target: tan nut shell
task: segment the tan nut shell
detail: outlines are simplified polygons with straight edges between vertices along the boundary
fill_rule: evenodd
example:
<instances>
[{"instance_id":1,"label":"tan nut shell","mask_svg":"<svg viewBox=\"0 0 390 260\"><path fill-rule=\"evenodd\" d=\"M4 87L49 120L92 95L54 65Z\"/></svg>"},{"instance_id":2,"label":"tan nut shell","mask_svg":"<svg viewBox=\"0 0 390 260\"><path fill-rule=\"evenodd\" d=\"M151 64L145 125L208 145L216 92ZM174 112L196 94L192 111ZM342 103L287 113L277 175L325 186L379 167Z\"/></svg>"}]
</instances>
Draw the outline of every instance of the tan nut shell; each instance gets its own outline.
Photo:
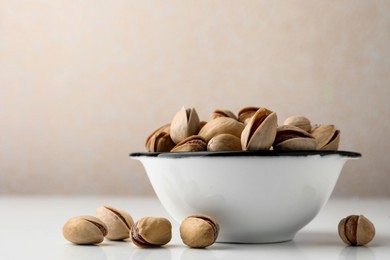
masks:
<instances>
[{"instance_id":1,"label":"tan nut shell","mask_svg":"<svg viewBox=\"0 0 390 260\"><path fill-rule=\"evenodd\" d=\"M195 109L195 108L190 109L186 109L183 107L180 111L176 113L176 114L172 120L170 128L170 134L171 138L175 144L179 143L180 142L186 138L192 135L196 135L199 131L200 127L200 121L197 113Z\"/></svg>"},{"instance_id":2,"label":"tan nut shell","mask_svg":"<svg viewBox=\"0 0 390 260\"><path fill-rule=\"evenodd\" d=\"M138 246L143 248L152 247L158 247L167 244L171 240L172 236L172 226L169 220L165 218L148 217L144 217L137 221L134 225L131 231L131 238L134 244Z\"/></svg>"},{"instance_id":3,"label":"tan nut shell","mask_svg":"<svg viewBox=\"0 0 390 260\"><path fill-rule=\"evenodd\" d=\"M341 238L346 244L355 246L359 246L364 245L370 242L374 238L375 234L375 228L372 222L362 215L351 215L342 219L338 226L338 231Z\"/></svg>"},{"instance_id":4,"label":"tan nut shell","mask_svg":"<svg viewBox=\"0 0 390 260\"><path fill-rule=\"evenodd\" d=\"M247 124L242 132L241 139L242 149L251 151L262 150L268 150L272 145L275 139L277 130L277 117L276 113L264 108L260 108L252 117L250 121Z\"/></svg>"},{"instance_id":5,"label":"tan nut shell","mask_svg":"<svg viewBox=\"0 0 390 260\"><path fill-rule=\"evenodd\" d=\"M151 148L154 147L154 143L153 146L151 143L153 138L161 133L170 133L170 123L163 125L162 126L158 128L149 135L145 142L145 146L149 152L154 149Z\"/></svg>"},{"instance_id":6,"label":"tan nut shell","mask_svg":"<svg viewBox=\"0 0 390 260\"><path fill-rule=\"evenodd\" d=\"M219 226L217 222L212 218L208 216L204 215L196 215L194 216L190 216L183 220L180 226L180 235L183 243L190 247L197 248L204 248L209 246L213 244L216 240L218 236L219 232Z\"/></svg>"},{"instance_id":7,"label":"tan nut shell","mask_svg":"<svg viewBox=\"0 0 390 260\"><path fill-rule=\"evenodd\" d=\"M231 134L240 137L241 133L242 132L244 128L244 124L234 119L227 117L220 117L215 119L211 120L205 124L201 130L200 130L198 135L202 137L206 142L209 142L214 136L225 133Z\"/></svg>"},{"instance_id":8,"label":"tan nut shell","mask_svg":"<svg viewBox=\"0 0 390 260\"><path fill-rule=\"evenodd\" d=\"M302 129L296 126L288 125L284 125L277 128L277 132L275 140L273 146L274 150L284 151L295 150L316 150L317 142L309 133Z\"/></svg>"},{"instance_id":9,"label":"tan nut shell","mask_svg":"<svg viewBox=\"0 0 390 260\"><path fill-rule=\"evenodd\" d=\"M99 206L96 211L96 217L105 223L107 227L107 233L106 237L110 240L121 240L129 238L130 230L134 224L133 218L125 211L119 210L109 206Z\"/></svg>"},{"instance_id":10,"label":"tan nut shell","mask_svg":"<svg viewBox=\"0 0 390 260\"><path fill-rule=\"evenodd\" d=\"M207 150L210 151L237 151L242 150L241 145L241 140L237 136L230 134L222 134L215 136L208 142L207 146Z\"/></svg>"},{"instance_id":11,"label":"tan nut shell","mask_svg":"<svg viewBox=\"0 0 390 260\"><path fill-rule=\"evenodd\" d=\"M238 113L238 121L243 122L241 123L247 124L250 120L253 115L261 108L257 107L243 107Z\"/></svg>"},{"instance_id":12,"label":"tan nut shell","mask_svg":"<svg viewBox=\"0 0 390 260\"><path fill-rule=\"evenodd\" d=\"M64 225L62 230L64 238L73 243L82 245L83 244L96 244L101 243L104 239L104 237L107 233L107 226L99 219L95 217L91 216L77 216L79 217L74 217L68 220Z\"/></svg>"},{"instance_id":13,"label":"tan nut shell","mask_svg":"<svg viewBox=\"0 0 390 260\"><path fill-rule=\"evenodd\" d=\"M309 133L302 129L298 127L290 125L282 125L277 128L277 133L275 139L274 144L277 144L286 140L293 138L301 137L305 138L305 137L309 138L313 138L313 136Z\"/></svg>"},{"instance_id":14,"label":"tan nut shell","mask_svg":"<svg viewBox=\"0 0 390 260\"><path fill-rule=\"evenodd\" d=\"M340 139L340 131L336 129L337 128L333 125L320 125L313 130L312 130L311 134L317 141L317 149L322 150L337 150L339 145Z\"/></svg>"},{"instance_id":15,"label":"tan nut shell","mask_svg":"<svg viewBox=\"0 0 390 260\"><path fill-rule=\"evenodd\" d=\"M190 152L205 151L207 148L207 144L205 140L201 137L197 135L193 135L193 136L188 137L177 144L171 151L172 152Z\"/></svg>"},{"instance_id":16,"label":"tan nut shell","mask_svg":"<svg viewBox=\"0 0 390 260\"><path fill-rule=\"evenodd\" d=\"M274 146L274 150L277 151L284 151L303 150L316 150L317 143L315 139L314 138L310 138L296 137L298 138L294 138L283 141Z\"/></svg>"},{"instance_id":17,"label":"tan nut shell","mask_svg":"<svg viewBox=\"0 0 390 260\"><path fill-rule=\"evenodd\" d=\"M210 120L212 120L219 117L227 117L237 120L237 118L235 114L232 111L228 110L222 110L218 109L214 111L210 116Z\"/></svg>"},{"instance_id":18,"label":"tan nut shell","mask_svg":"<svg viewBox=\"0 0 390 260\"><path fill-rule=\"evenodd\" d=\"M203 126L207 124L207 121L200 121L200 129L199 129L200 131L203 127Z\"/></svg>"},{"instance_id":19,"label":"tan nut shell","mask_svg":"<svg viewBox=\"0 0 390 260\"><path fill-rule=\"evenodd\" d=\"M303 116L291 116L286 119L285 120L283 124L285 125L289 125L298 127L302 129L307 132L310 132L311 130L311 123L309 119Z\"/></svg>"},{"instance_id":20,"label":"tan nut shell","mask_svg":"<svg viewBox=\"0 0 390 260\"><path fill-rule=\"evenodd\" d=\"M148 142L147 144L147 148L149 152L169 152L175 145L175 144L172 140L169 133L164 132L160 132L150 137Z\"/></svg>"}]
</instances>

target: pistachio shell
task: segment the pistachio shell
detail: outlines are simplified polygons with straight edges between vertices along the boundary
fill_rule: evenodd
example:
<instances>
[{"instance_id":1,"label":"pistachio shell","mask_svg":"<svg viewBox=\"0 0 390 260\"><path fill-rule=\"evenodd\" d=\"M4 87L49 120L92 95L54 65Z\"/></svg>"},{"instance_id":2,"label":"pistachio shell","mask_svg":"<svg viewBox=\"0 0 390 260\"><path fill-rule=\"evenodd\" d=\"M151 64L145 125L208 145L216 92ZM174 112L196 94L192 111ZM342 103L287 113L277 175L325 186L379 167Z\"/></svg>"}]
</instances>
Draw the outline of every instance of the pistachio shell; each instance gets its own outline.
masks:
<instances>
[{"instance_id":1,"label":"pistachio shell","mask_svg":"<svg viewBox=\"0 0 390 260\"><path fill-rule=\"evenodd\" d=\"M311 129L310 133L312 133L312 132L321 125L317 124L312 124L311 127Z\"/></svg>"},{"instance_id":2,"label":"pistachio shell","mask_svg":"<svg viewBox=\"0 0 390 260\"><path fill-rule=\"evenodd\" d=\"M126 212L114 208L109 206L99 206L96 211L96 217L103 221L107 227L107 233L106 237L111 240L120 240L124 239L129 238L130 231L134 223L132 217Z\"/></svg>"},{"instance_id":3,"label":"pistachio shell","mask_svg":"<svg viewBox=\"0 0 390 260\"><path fill-rule=\"evenodd\" d=\"M329 150L333 151L338 150L340 139L340 131L338 130L337 129L333 137L330 142L321 148L319 149L324 150Z\"/></svg>"},{"instance_id":4,"label":"pistachio shell","mask_svg":"<svg viewBox=\"0 0 390 260\"><path fill-rule=\"evenodd\" d=\"M145 142L145 146L149 152L150 151L151 151L150 147L154 145L151 145L152 140L151 139L155 138L156 135L158 135L163 132L168 133L170 133L170 123L168 123L158 128L149 135Z\"/></svg>"},{"instance_id":5,"label":"pistachio shell","mask_svg":"<svg viewBox=\"0 0 390 260\"><path fill-rule=\"evenodd\" d=\"M283 124L285 125L289 125L298 127L304 130L304 131L309 132L311 131L311 124L310 120L303 116L290 116L285 120Z\"/></svg>"},{"instance_id":6,"label":"pistachio shell","mask_svg":"<svg viewBox=\"0 0 390 260\"><path fill-rule=\"evenodd\" d=\"M351 215L342 219L339 223L338 228L338 232L341 238L346 244L354 246L359 246L364 245L370 242L374 238L375 234L375 228L372 222L362 215Z\"/></svg>"},{"instance_id":7,"label":"pistachio shell","mask_svg":"<svg viewBox=\"0 0 390 260\"><path fill-rule=\"evenodd\" d=\"M282 125L277 128L277 132L276 137L274 143L274 145L277 145L279 143L292 138L303 137L309 138L313 138L311 134L300 128L295 126L289 125Z\"/></svg>"},{"instance_id":8,"label":"pistachio shell","mask_svg":"<svg viewBox=\"0 0 390 260\"><path fill-rule=\"evenodd\" d=\"M357 229L357 245L364 245L368 243L374 238L375 234L375 228L372 222L362 215L360 215L358 220Z\"/></svg>"},{"instance_id":9,"label":"pistachio shell","mask_svg":"<svg viewBox=\"0 0 390 260\"><path fill-rule=\"evenodd\" d=\"M195 216L190 216L183 220L180 226L180 236L184 244L190 247L195 248L204 248L209 246L213 244L216 240L218 236L219 232L219 226L217 222L212 218L208 216L204 215L193 215Z\"/></svg>"},{"instance_id":10,"label":"pistachio shell","mask_svg":"<svg viewBox=\"0 0 390 260\"><path fill-rule=\"evenodd\" d=\"M170 128L170 134L171 138L175 144L176 144L188 137L197 134L200 128L200 121L197 113L195 109L194 108L190 109L186 109L183 107L174 117L172 120Z\"/></svg>"},{"instance_id":11,"label":"pistachio shell","mask_svg":"<svg viewBox=\"0 0 390 260\"><path fill-rule=\"evenodd\" d=\"M340 139L340 131L336 129L337 128L333 125L320 125L313 130L312 130L311 134L317 141L317 149L324 150L337 150L339 145Z\"/></svg>"},{"instance_id":12,"label":"pistachio shell","mask_svg":"<svg viewBox=\"0 0 390 260\"><path fill-rule=\"evenodd\" d=\"M259 107L243 107L238 113L238 120L246 125L250 120L253 115L261 108Z\"/></svg>"},{"instance_id":13,"label":"pistachio shell","mask_svg":"<svg viewBox=\"0 0 390 260\"><path fill-rule=\"evenodd\" d=\"M169 220L164 218L148 217L144 217L137 221L134 225L131 231L131 238L134 244L138 246L143 248L154 247L158 247L167 244L171 240L172 236L172 226Z\"/></svg>"},{"instance_id":14,"label":"pistachio shell","mask_svg":"<svg viewBox=\"0 0 390 260\"><path fill-rule=\"evenodd\" d=\"M201 130L207 123L207 121L200 121L200 129L198 130Z\"/></svg>"},{"instance_id":15,"label":"pistachio shell","mask_svg":"<svg viewBox=\"0 0 390 260\"><path fill-rule=\"evenodd\" d=\"M317 145L316 139L312 138L296 137L298 138L294 138L288 139L273 146L275 151L276 150L281 151L302 150L315 150Z\"/></svg>"},{"instance_id":16,"label":"pistachio shell","mask_svg":"<svg viewBox=\"0 0 390 260\"><path fill-rule=\"evenodd\" d=\"M307 132L301 128L291 125L284 125L279 127L278 126L276 137L273 146L274 150L284 151L289 150L315 150L317 145L317 141Z\"/></svg>"},{"instance_id":17,"label":"pistachio shell","mask_svg":"<svg viewBox=\"0 0 390 260\"><path fill-rule=\"evenodd\" d=\"M172 152L188 152L205 151L207 148L207 143L201 136L195 135L192 136L188 137L182 141L177 144L171 151Z\"/></svg>"},{"instance_id":18,"label":"pistachio shell","mask_svg":"<svg viewBox=\"0 0 390 260\"><path fill-rule=\"evenodd\" d=\"M230 134L220 134L215 136L208 142L207 146L207 150L210 151L235 151L242 150L241 145L241 140L237 136Z\"/></svg>"},{"instance_id":19,"label":"pistachio shell","mask_svg":"<svg viewBox=\"0 0 390 260\"><path fill-rule=\"evenodd\" d=\"M277 117L276 113L264 108L260 108L252 117L250 121L247 124L242 132L241 138L242 150L268 150L272 145L275 139L277 130Z\"/></svg>"},{"instance_id":20,"label":"pistachio shell","mask_svg":"<svg viewBox=\"0 0 390 260\"><path fill-rule=\"evenodd\" d=\"M169 134L165 132L161 132L159 133L154 135L150 138L148 143L148 147L147 147L149 152L169 152L175 145L175 144L172 140Z\"/></svg>"},{"instance_id":21,"label":"pistachio shell","mask_svg":"<svg viewBox=\"0 0 390 260\"><path fill-rule=\"evenodd\" d=\"M344 243L351 245L350 241L349 240L346 235L345 225L346 223L346 219L348 218L344 218L339 222L338 227L338 232L340 237Z\"/></svg>"},{"instance_id":22,"label":"pistachio shell","mask_svg":"<svg viewBox=\"0 0 390 260\"><path fill-rule=\"evenodd\" d=\"M78 244L96 244L101 243L104 239L104 237L107 233L107 226L99 219L95 217L89 216L80 216L69 219L64 225L63 228L63 234L64 238L73 243Z\"/></svg>"},{"instance_id":23,"label":"pistachio shell","mask_svg":"<svg viewBox=\"0 0 390 260\"><path fill-rule=\"evenodd\" d=\"M232 118L236 120L237 120L237 117L236 116L232 111L228 110L218 110L220 109L216 110L211 114L210 119L211 120L212 120L219 117L227 117Z\"/></svg>"},{"instance_id":24,"label":"pistachio shell","mask_svg":"<svg viewBox=\"0 0 390 260\"><path fill-rule=\"evenodd\" d=\"M206 142L210 141L214 136L225 133L231 134L240 137L241 133L242 132L244 128L244 124L233 119L228 117L220 117L215 119L211 120L205 124L201 130L200 130L198 135L202 137Z\"/></svg>"}]
</instances>

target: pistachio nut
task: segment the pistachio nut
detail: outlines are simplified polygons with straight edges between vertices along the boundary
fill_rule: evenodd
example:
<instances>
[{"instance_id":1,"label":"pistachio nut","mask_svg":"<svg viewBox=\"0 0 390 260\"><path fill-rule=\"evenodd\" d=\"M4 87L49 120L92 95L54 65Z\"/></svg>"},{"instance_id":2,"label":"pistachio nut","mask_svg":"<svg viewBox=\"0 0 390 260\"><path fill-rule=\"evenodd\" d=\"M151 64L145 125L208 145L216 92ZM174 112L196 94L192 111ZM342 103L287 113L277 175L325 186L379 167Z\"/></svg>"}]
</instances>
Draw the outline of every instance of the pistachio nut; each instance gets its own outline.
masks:
<instances>
[{"instance_id":1,"label":"pistachio nut","mask_svg":"<svg viewBox=\"0 0 390 260\"><path fill-rule=\"evenodd\" d=\"M134 244L139 247L143 248L154 247L158 247L167 244L171 240L172 236L172 226L169 220L165 218L145 217L140 219L136 222L131 230L131 238Z\"/></svg>"},{"instance_id":2,"label":"pistachio nut","mask_svg":"<svg viewBox=\"0 0 390 260\"><path fill-rule=\"evenodd\" d=\"M150 137L148 142L147 144L147 148L149 152L169 152L175 145L175 144L172 140L169 133L164 132L160 132Z\"/></svg>"},{"instance_id":3,"label":"pistachio nut","mask_svg":"<svg viewBox=\"0 0 390 260\"><path fill-rule=\"evenodd\" d=\"M237 120L237 117L236 116L232 111L228 110L220 110L219 109L215 110L212 114L211 113L210 120L212 120L219 117L227 117L232 118L236 120Z\"/></svg>"},{"instance_id":4,"label":"pistachio nut","mask_svg":"<svg viewBox=\"0 0 390 260\"><path fill-rule=\"evenodd\" d=\"M167 124L163 125L162 126L158 128L150 134L147 138L145 142L145 146L150 153L153 150L150 148L154 146L151 143L154 138L161 133L170 133L170 123Z\"/></svg>"},{"instance_id":5,"label":"pistachio nut","mask_svg":"<svg viewBox=\"0 0 390 260\"><path fill-rule=\"evenodd\" d=\"M200 126L199 130L200 130L204 127L203 126L207 124L207 121L200 121Z\"/></svg>"},{"instance_id":6,"label":"pistachio nut","mask_svg":"<svg viewBox=\"0 0 390 260\"><path fill-rule=\"evenodd\" d=\"M234 135L230 134L220 134L215 136L208 142L207 146L207 150L210 151L238 151L242 149L241 146L241 142L240 138Z\"/></svg>"},{"instance_id":7,"label":"pistachio nut","mask_svg":"<svg viewBox=\"0 0 390 260\"><path fill-rule=\"evenodd\" d=\"M62 230L64 238L73 243L82 245L85 244L97 244L102 242L107 234L107 226L99 219L95 217L91 216L77 216L79 217L74 217L68 220L64 225Z\"/></svg>"},{"instance_id":8,"label":"pistachio nut","mask_svg":"<svg viewBox=\"0 0 390 260\"><path fill-rule=\"evenodd\" d=\"M213 244L216 240L218 236L219 232L219 226L215 219L205 215L193 215L195 216L190 216L183 220L180 226L180 236L184 244L190 247L195 248L204 248L209 246Z\"/></svg>"},{"instance_id":9,"label":"pistachio nut","mask_svg":"<svg viewBox=\"0 0 390 260\"><path fill-rule=\"evenodd\" d=\"M274 146L273 147L275 151L284 151L303 150L316 150L317 143L315 139L314 138L310 138L296 137L298 138L294 138L286 140Z\"/></svg>"},{"instance_id":10,"label":"pistachio nut","mask_svg":"<svg viewBox=\"0 0 390 260\"><path fill-rule=\"evenodd\" d=\"M311 125L311 129L310 133L311 133L317 128L321 125L319 124L313 124Z\"/></svg>"},{"instance_id":11,"label":"pistachio nut","mask_svg":"<svg viewBox=\"0 0 390 260\"><path fill-rule=\"evenodd\" d=\"M96 217L105 223L107 227L107 233L106 237L110 240L121 240L129 238L130 231L134 223L133 219L127 212L120 210L114 208L109 206L99 206L96 211Z\"/></svg>"},{"instance_id":12,"label":"pistachio nut","mask_svg":"<svg viewBox=\"0 0 390 260\"><path fill-rule=\"evenodd\" d=\"M277 144L289 139L298 137L302 137L313 138L311 134L300 128L295 126L287 125L282 125L277 128L277 133L275 139L274 144Z\"/></svg>"},{"instance_id":13,"label":"pistachio nut","mask_svg":"<svg viewBox=\"0 0 390 260\"><path fill-rule=\"evenodd\" d=\"M317 141L317 149L322 150L337 150L339 145L340 139L340 131L333 125L320 125L313 130L312 130L311 134Z\"/></svg>"},{"instance_id":14,"label":"pistachio nut","mask_svg":"<svg viewBox=\"0 0 390 260\"><path fill-rule=\"evenodd\" d=\"M207 148L207 143L201 136L195 135L192 136L188 137L180 142L174 147L172 148L171 152L188 152L205 151Z\"/></svg>"},{"instance_id":15,"label":"pistachio nut","mask_svg":"<svg viewBox=\"0 0 390 260\"><path fill-rule=\"evenodd\" d=\"M311 130L311 123L309 119L303 116L291 116L286 119L285 120L283 124L285 125L289 125L298 127L302 129L307 132L310 132Z\"/></svg>"},{"instance_id":16,"label":"pistachio nut","mask_svg":"<svg viewBox=\"0 0 390 260\"><path fill-rule=\"evenodd\" d=\"M170 134L171 138L175 144L179 143L180 142L186 138L192 135L194 135L198 133L200 128L200 121L197 113L195 109L195 108L190 109L186 109L183 107L180 111L176 113L176 114L172 120L170 128Z\"/></svg>"},{"instance_id":17,"label":"pistachio nut","mask_svg":"<svg viewBox=\"0 0 390 260\"><path fill-rule=\"evenodd\" d=\"M240 137L241 133L242 132L244 128L244 124L234 119L227 117L218 117L206 123L201 130L200 130L198 135L202 137L206 142L210 141L214 136L225 133L231 134Z\"/></svg>"},{"instance_id":18,"label":"pistachio nut","mask_svg":"<svg viewBox=\"0 0 390 260\"><path fill-rule=\"evenodd\" d=\"M243 107L238 113L238 121L243 122L241 123L247 124L250 120L253 115L261 108L257 107Z\"/></svg>"},{"instance_id":19,"label":"pistachio nut","mask_svg":"<svg viewBox=\"0 0 390 260\"><path fill-rule=\"evenodd\" d=\"M268 150L272 145L275 139L277 130L277 117L276 113L264 108L260 108L251 118L249 122L246 125L241 135L241 139L242 149L245 150L255 151L256 150Z\"/></svg>"},{"instance_id":20,"label":"pistachio nut","mask_svg":"<svg viewBox=\"0 0 390 260\"><path fill-rule=\"evenodd\" d=\"M342 219L339 223L338 228L338 232L341 238L346 244L354 246L359 246L364 245L370 242L374 238L375 234L375 228L372 222L362 215L351 215Z\"/></svg>"},{"instance_id":21,"label":"pistachio nut","mask_svg":"<svg viewBox=\"0 0 390 260\"><path fill-rule=\"evenodd\" d=\"M275 140L273 144L274 150L284 151L293 150L316 150L317 142L309 133L302 129L298 127L290 125L284 125L277 128L277 132Z\"/></svg>"}]
</instances>

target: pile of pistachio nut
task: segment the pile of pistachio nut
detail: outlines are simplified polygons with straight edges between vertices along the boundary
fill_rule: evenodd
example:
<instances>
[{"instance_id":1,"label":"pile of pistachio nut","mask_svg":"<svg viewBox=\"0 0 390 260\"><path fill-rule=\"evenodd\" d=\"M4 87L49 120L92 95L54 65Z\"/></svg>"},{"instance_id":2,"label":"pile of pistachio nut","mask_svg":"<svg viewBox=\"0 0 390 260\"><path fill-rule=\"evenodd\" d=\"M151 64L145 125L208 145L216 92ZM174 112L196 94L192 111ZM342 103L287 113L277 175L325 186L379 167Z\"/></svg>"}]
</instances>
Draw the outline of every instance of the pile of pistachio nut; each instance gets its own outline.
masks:
<instances>
[{"instance_id":1,"label":"pile of pistachio nut","mask_svg":"<svg viewBox=\"0 0 390 260\"><path fill-rule=\"evenodd\" d=\"M309 119L303 116L293 116L286 118L282 125L278 125L277 113L263 107L246 107L240 110L237 115L228 110L215 110L210 116L209 121L201 121L195 109L187 109L183 107L173 118L171 122L160 127L150 134L145 143L148 152L185 152L208 151L248 151L271 150L279 151L310 150L337 150L340 142L340 132L334 125L328 124L320 124L312 125Z\"/></svg>"},{"instance_id":2,"label":"pile of pistachio nut","mask_svg":"<svg viewBox=\"0 0 390 260\"><path fill-rule=\"evenodd\" d=\"M143 217L135 222L130 214L125 211L109 206L99 206L96 211L96 216L77 216L70 219L63 225L63 235L66 240L78 245L85 245L98 244L104 241L105 238L112 241L118 241L130 238L133 244L141 248L155 248L163 246L170 242L172 237L172 224L168 219L161 217ZM199 214L189 216L182 221L180 225L180 236L184 244L193 248L203 248L213 245L217 238L219 233L219 225L214 218L206 215Z\"/></svg>"}]
</instances>

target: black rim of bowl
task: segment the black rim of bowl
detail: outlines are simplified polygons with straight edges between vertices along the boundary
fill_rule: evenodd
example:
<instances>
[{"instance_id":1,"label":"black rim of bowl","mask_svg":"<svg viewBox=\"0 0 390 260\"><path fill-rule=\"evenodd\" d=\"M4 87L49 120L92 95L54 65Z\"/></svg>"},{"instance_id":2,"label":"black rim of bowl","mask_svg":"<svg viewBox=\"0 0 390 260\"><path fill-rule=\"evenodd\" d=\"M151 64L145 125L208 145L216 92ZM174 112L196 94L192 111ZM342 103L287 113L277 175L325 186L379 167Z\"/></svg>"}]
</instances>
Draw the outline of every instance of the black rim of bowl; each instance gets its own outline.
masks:
<instances>
[{"instance_id":1,"label":"black rim of bowl","mask_svg":"<svg viewBox=\"0 0 390 260\"><path fill-rule=\"evenodd\" d=\"M140 152L130 153L130 157L153 157L172 158L195 157L229 157L252 156L257 156L262 157L271 156L311 156L318 155L322 156L335 155L339 155L344 157L357 158L361 157L360 153L348 151L334 151L316 150L294 151L281 151L266 150L262 151L210 151L188 152Z\"/></svg>"}]
</instances>

